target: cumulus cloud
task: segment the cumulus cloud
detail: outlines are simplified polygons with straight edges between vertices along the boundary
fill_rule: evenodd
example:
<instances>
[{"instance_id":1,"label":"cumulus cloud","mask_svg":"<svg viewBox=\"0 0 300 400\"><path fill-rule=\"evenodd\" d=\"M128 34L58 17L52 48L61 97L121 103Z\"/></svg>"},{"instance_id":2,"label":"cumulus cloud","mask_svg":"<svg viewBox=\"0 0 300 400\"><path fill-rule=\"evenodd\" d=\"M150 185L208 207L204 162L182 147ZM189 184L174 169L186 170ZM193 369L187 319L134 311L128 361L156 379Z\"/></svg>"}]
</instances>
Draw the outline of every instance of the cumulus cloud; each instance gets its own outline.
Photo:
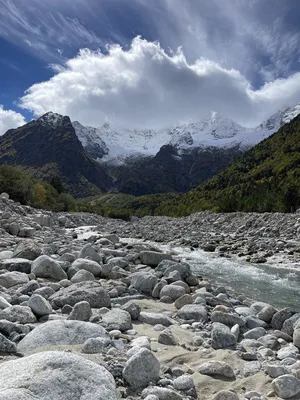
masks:
<instances>
[{"instance_id":1,"label":"cumulus cloud","mask_svg":"<svg viewBox=\"0 0 300 400\"><path fill-rule=\"evenodd\" d=\"M31 86L20 100L20 106L29 110L38 116L50 110L70 116L72 120L78 120L86 125L99 126L108 120L119 126L142 128L168 126L187 121L196 121L205 117L212 111L216 111L246 126L255 126L283 106L291 105L300 100L300 72L285 79L274 80L255 90L247 79L238 70L221 67L218 63L201 58L190 64L180 49L175 53L166 52L157 42L149 42L137 36L127 50L117 45L109 47L106 54L99 51L81 50L77 57L69 60L63 68L55 68L56 74L49 80Z\"/></svg>"},{"instance_id":2,"label":"cumulus cloud","mask_svg":"<svg viewBox=\"0 0 300 400\"><path fill-rule=\"evenodd\" d=\"M21 114L16 112L12 110L4 110L3 106L1 104L0 106L0 136L4 134L7 130L18 127L25 124L26 122L24 118Z\"/></svg>"}]
</instances>

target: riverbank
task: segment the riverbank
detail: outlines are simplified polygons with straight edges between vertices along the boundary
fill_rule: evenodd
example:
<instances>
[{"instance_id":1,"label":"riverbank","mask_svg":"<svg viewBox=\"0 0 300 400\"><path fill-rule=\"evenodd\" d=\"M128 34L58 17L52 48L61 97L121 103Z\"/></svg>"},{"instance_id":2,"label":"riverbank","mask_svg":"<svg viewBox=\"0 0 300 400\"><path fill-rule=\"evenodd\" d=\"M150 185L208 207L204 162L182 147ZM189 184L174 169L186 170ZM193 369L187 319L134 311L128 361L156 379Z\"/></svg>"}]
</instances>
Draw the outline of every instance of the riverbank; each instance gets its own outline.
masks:
<instances>
[{"instance_id":1,"label":"riverbank","mask_svg":"<svg viewBox=\"0 0 300 400\"><path fill-rule=\"evenodd\" d=\"M237 287L234 292L217 281L217 276L206 279L209 265L219 262L218 271L226 268L226 262L254 266L266 266L245 261L241 252L242 248L258 248L251 256L259 256L264 243L272 248L275 254L297 257L297 215L264 216L259 223L257 215L218 215L204 213L178 220L149 217L128 222L113 220L87 214L68 214L40 213L28 207L21 206L0 195L0 224L1 228L0 254L0 349L2 356L0 368L0 396L2 400L18 398L49 400L89 399L110 400L125 398L155 400L205 399L224 400L279 398L300 398L300 315L297 311L297 306L281 309L273 307L271 301L265 302L252 301ZM198 271L192 259L197 259L197 252L211 261L206 263L203 271ZM258 229L263 220L267 229ZM281 218L286 218L286 224L279 223ZM233 269L225 272L233 276ZM156 243L147 242L156 238Z\"/></svg>"}]
</instances>

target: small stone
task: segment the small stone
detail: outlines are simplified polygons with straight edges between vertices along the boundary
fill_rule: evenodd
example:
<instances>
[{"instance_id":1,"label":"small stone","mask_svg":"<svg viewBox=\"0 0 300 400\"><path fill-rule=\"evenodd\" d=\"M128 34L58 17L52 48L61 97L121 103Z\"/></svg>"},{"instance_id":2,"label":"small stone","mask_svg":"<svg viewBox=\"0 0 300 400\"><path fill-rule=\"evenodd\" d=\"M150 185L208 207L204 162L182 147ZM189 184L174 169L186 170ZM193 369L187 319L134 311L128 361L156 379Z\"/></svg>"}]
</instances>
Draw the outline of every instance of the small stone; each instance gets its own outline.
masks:
<instances>
[{"instance_id":1,"label":"small stone","mask_svg":"<svg viewBox=\"0 0 300 400\"><path fill-rule=\"evenodd\" d=\"M232 368L232 367L224 362L218 361L210 361L205 363L200 366L199 371L202 374L212 376L219 376L231 379L236 377Z\"/></svg>"},{"instance_id":2,"label":"small stone","mask_svg":"<svg viewBox=\"0 0 300 400\"><path fill-rule=\"evenodd\" d=\"M166 345L175 345L179 342L178 341L171 331L170 329L166 329L161 332L160 333L158 337L158 343Z\"/></svg>"}]
</instances>

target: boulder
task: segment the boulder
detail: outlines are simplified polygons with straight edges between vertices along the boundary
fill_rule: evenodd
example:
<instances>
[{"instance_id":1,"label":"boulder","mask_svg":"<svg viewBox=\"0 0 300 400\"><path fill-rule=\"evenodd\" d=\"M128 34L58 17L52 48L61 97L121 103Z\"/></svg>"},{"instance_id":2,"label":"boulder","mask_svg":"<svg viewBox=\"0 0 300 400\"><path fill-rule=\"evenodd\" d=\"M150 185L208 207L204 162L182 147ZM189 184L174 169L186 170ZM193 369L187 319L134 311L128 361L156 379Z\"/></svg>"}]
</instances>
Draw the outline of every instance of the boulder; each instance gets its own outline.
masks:
<instances>
[{"instance_id":1,"label":"boulder","mask_svg":"<svg viewBox=\"0 0 300 400\"><path fill-rule=\"evenodd\" d=\"M223 324L219 323L215 323L213 324L212 335L212 347L215 349L219 349L231 347L235 346L237 342L236 336L230 331L229 327Z\"/></svg>"},{"instance_id":2,"label":"boulder","mask_svg":"<svg viewBox=\"0 0 300 400\"><path fill-rule=\"evenodd\" d=\"M37 294L33 294L28 301L28 305L36 316L39 317L46 315L48 315L52 313L52 308L49 302L43 297Z\"/></svg>"},{"instance_id":3,"label":"boulder","mask_svg":"<svg viewBox=\"0 0 300 400\"><path fill-rule=\"evenodd\" d=\"M223 324L231 327L237 324L241 327L244 327L245 325L245 320L240 317L236 315L222 312L220 311L214 311L211 316L211 321L214 322L222 323Z\"/></svg>"},{"instance_id":4,"label":"boulder","mask_svg":"<svg viewBox=\"0 0 300 400\"><path fill-rule=\"evenodd\" d=\"M106 307L110 308L111 302L107 292L103 288L99 282L92 282L82 282L74 284L66 288L64 288L50 296L49 301L57 307L61 308L67 304L73 306L77 303L81 301L87 301L92 308L99 308Z\"/></svg>"},{"instance_id":5,"label":"boulder","mask_svg":"<svg viewBox=\"0 0 300 400\"><path fill-rule=\"evenodd\" d=\"M86 340L83 345L82 349L82 353L88 354L92 354L103 353L104 350L111 344L111 340L107 338L99 337L95 338L91 338Z\"/></svg>"},{"instance_id":6,"label":"boulder","mask_svg":"<svg viewBox=\"0 0 300 400\"><path fill-rule=\"evenodd\" d=\"M135 274L132 278L131 282L131 286L135 288L138 292L150 295L158 282L157 278L154 274L145 272L140 272Z\"/></svg>"},{"instance_id":7,"label":"boulder","mask_svg":"<svg viewBox=\"0 0 300 400\"><path fill-rule=\"evenodd\" d=\"M83 269L84 270L80 270L74 274L72 278L70 279L71 283L77 283L89 281L95 281L95 276L90 272Z\"/></svg>"},{"instance_id":8,"label":"boulder","mask_svg":"<svg viewBox=\"0 0 300 400\"><path fill-rule=\"evenodd\" d=\"M178 317L184 320L203 321L207 321L208 318L206 309L202 305L192 304L188 304L184 306L177 312Z\"/></svg>"},{"instance_id":9,"label":"boulder","mask_svg":"<svg viewBox=\"0 0 300 400\"><path fill-rule=\"evenodd\" d=\"M105 329L99 325L87 322L80 321L58 320L49 321L35 328L19 342L18 347L19 352L27 353L40 348L52 346L83 344L88 338L103 337L108 337Z\"/></svg>"},{"instance_id":10,"label":"boulder","mask_svg":"<svg viewBox=\"0 0 300 400\"><path fill-rule=\"evenodd\" d=\"M164 326L169 326L173 324L174 322L174 320L166 315L165 315L161 313L141 312L139 317L138 320L143 323L146 323L151 325L155 325L160 324Z\"/></svg>"},{"instance_id":11,"label":"boulder","mask_svg":"<svg viewBox=\"0 0 300 400\"><path fill-rule=\"evenodd\" d=\"M0 261L0 268L1 270L5 270L11 272L15 271L23 273L29 274L31 270L31 261L23 258L12 258L10 259L5 259Z\"/></svg>"},{"instance_id":12,"label":"boulder","mask_svg":"<svg viewBox=\"0 0 300 400\"><path fill-rule=\"evenodd\" d=\"M272 318L271 322L271 326L272 328L277 330L281 330L285 321L286 320L293 316L296 312L294 309L290 308L285 308L275 313Z\"/></svg>"},{"instance_id":13,"label":"boulder","mask_svg":"<svg viewBox=\"0 0 300 400\"><path fill-rule=\"evenodd\" d=\"M136 303L129 301L129 302L122 306L122 309L126 311L130 314L132 320L137 320L139 317L141 311L141 307Z\"/></svg>"},{"instance_id":14,"label":"boulder","mask_svg":"<svg viewBox=\"0 0 300 400\"><path fill-rule=\"evenodd\" d=\"M96 277L100 277L101 273L102 270L100 265L95 261L88 259L78 258L72 264L72 266L75 270L79 271L80 270L85 270L91 273Z\"/></svg>"},{"instance_id":15,"label":"boulder","mask_svg":"<svg viewBox=\"0 0 300 400\"><path fill-rule=\"evenodd\" d=\"M173 302L186 293L186 291L183 287L175 285L165 285L161 290L159 296L161 298L165 296L169 297Z\"/></svg>"},{"instance_id":16,"label":"boulder","mask_svg":"<svg viewBox=\"0 0 300 400\"><path fill-rule=\"evenodd\" d=\"M31 272L37 277L44 278L51 278L58 281L65 279L67 279L67 275L59 263L48 256L46 255L42 255L33 261L31 268Z\"/></svg>"},{"instance_id":17,"label":"boulder","mask_svg":"<svg viewBox=\"0 0 300 400\"><path fill-rule=\"evenodd\" d=\"M2 334L0 332L0 353L15 353L17 352L17 348L15 343L14 343L8 339Z\"/></svg>"},{"instance_id":18,"label":"boulder","mask_svg":"<svg viewBox=\"0 0 300 400\"><path fill-rule=\"evenodd\" d=\"M142 394L142 398L146 400L146 399L157 400L155 399L162 400L183 400L183 397L177 392L176 391L169 388L154 386L155 387L150 387L143 390Z\"/></svg>"},{"instance_id":19,"label":"boulder","mask_svg":"<svg viewBox=\"0 0 300 400\"><path fill-rule=\"evenodd\" d=\"M87 301L82 301L75 304L69 316L68 315L68 320L74 320L85 321L89 321L90 318L92 314L92 311L90 305Z\"/></svg>"},{"instance_id":20,"label":"boulder","mask_svg":"<svg viewBox=\"0 0 300 400\"><path fill-rule=\"evenodd\" d=\"M140 254L140 259L142 263L143 264L148 265L152 267L154 267L158 266L159 263L164 260L172 260L172 259L171 255L170 255L163 253L151 251L142 251Z\"/></svg>"},{"instance_id":21,"label":"boulder","mask_svg":"<svg viewBox=\"0 0 300 400\"><path fill-rule=\"evenodd\" d=\"M178 340L177 339L174 335L170 329L165 329L159 333L158 339L158 343L165 345L174 345L178 344Z\"/></svg>"},{"instance_id":22,"label":"boulder","mask_svg":"<svg viewBox=\"0 0 300 400\"><path fill-rule=\"evenodd\" d=\"M0 311L0 320L6 320L12 322L17 322L21 324L35 323L36 322L36 318L34 314L32 312L31 308L27 306L15 305L4 309Z\"/></svg>"},{"instance_id":23,"label":"boulder","mask_svg":"<svg viewBox=\"0 0 300 400\"><path fill-rule=\"evenodd\" d=\"M174 304L177 309L181 309L184 306L189 304L193 304L193 297L189 294L184 294L175 301Z\"/></svg>"},{"instance_id":24,"label":"boulder","mask_svg":"<svg viewBox=\"0 0 300 400\"><path fill-rule=\"evenodd\" d=\"M230 365L220 361L208 361L200 366L199 368L199 372L204 375L215 376L224 377L230 379L235 378L235 374L231 366Z\"/></svg>"},{"instance_id":25,"label":"boulder","mask_svg":"<svg viewBox=\"0 0 300 400\"><path fill-rule=\"evenodd\" d=\"M222 390L213 396L212 400L239 400L239 398L236 393L233 392L228 390Z\"/></svg>"},{"instance_id":26,"label":"boulder","mask_svg":"<svg viewBox=\"0 0 300 400\"><path fill-rule=\"evenodd\" d=\"M102 262L102 256L94 249L92 245L88 243L80 250L78 257L80 259L84 259L86 258L95 262L98 263Z\"/></svg>"},{"instance_id":27,"label":"boulder","mask_svg":"<svg viewBox=\"0 0 300 400\"><path fill-rule=\"evenodd\" d=\"M42 253L42 251L40 247L31 240L25 240L27 241L22 241L18 243L13 253L13 257L16 258L21 258L29 260L34 260L39 257Z\"/></svg>"},{"instance_id":28,"label":"boulder","mask_svg":"<svg viewBox=\"0 0 300 400\"><path fill-rule=\"evenodd\" d=\"M10 288L14 286L21 285L28 282L29 280L27 275L23 273L14 271L15 272L8 272L0 275L0 286L7 288Z\"/></svg>"},{"instance_id":29,"label":"boulder","mask_svg":"<svg viewBox=\"0 0 300 400\"><path fill-rule=\"evenodd\" d=\"M115 308L110 311L104 314L102 318L102 321L107 327L108 330L120 330L121 332L126 331L132 328L131 317L131 315L126 311L122 309L116 308Z\"/></svg>"},{"instance_id":30,"label":"boulder","mask_svg":"<svg viewBox=\"0 0 300 400\"><path fill-rule=\"evenodd\" d=\"M292 397L296 396L300 394L300 381L296 377L292 375L287 374L278 377L272 381L272 387L274 391L277 396L283 399L288 399Z\"/></svg>"},{"instance_id":31,"label":"boulder","mask_svg":"<svg viewBox=\"0 0 300 400\"><path fill-rule=\"evenodd\" d=\"M116 400L116 389L114 380L111 374L103 367L80 356L68 352L50 351L36 354L16 360L6 362L0 366L0 396L1 400L33 400L37 399L42 400L73 400L80 397L81 400Z\"/></svg>"},{"instance_id":32,"label":"boulder","mask_svg":"<svg viewBox=\"0 0 300 400\"><path fill-rule=\"evenodd\" d=\"M129 384L133 389L142 389L148 386L150 382L156 382L159 378L160 364L156 357L152 353L151 351L145 348L140 348L133 356L129 358L125 365L122 373L124 378Z\"/></svg>"}]
</instances>

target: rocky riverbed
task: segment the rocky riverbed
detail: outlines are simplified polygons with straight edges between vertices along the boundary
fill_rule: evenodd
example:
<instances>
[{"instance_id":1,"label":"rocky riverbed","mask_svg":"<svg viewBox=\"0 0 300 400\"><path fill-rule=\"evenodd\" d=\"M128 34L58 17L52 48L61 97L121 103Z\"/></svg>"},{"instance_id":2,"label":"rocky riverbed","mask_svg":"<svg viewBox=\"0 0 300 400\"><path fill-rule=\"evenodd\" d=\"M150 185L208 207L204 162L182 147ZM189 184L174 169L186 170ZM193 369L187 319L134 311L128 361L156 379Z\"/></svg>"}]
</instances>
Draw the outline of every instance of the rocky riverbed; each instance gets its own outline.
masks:
<instances>
[{"instance_id":1,"label":"rocky riverbed","mask_svg":"<svg viewBox=\"0 0 300 400\"><path fill-rule=\"evenodd\" d=\"M1 194L0 202L0 400L7 400L92 400L139 399L156 400L205 399L226 400L249 399L255 400L271 398L300 399L300 321L299 304L281 310L265 302L252 301L241 293L235 294L203 276L198 276L187 262L174 257L172 247L185 246L192 250L199 249L227 258L234 257L241 260L259 263L275 260L289 263L297 270L300 251L299 237L300 217L296 214L224 214L200 213L181 219L157 217L134 218L128 222L103 218L89 214L58 214L40 211L14 203L6 194ZM168 244L170 251L160 251L162 244Z\"/></svg>"}]
</instances>

